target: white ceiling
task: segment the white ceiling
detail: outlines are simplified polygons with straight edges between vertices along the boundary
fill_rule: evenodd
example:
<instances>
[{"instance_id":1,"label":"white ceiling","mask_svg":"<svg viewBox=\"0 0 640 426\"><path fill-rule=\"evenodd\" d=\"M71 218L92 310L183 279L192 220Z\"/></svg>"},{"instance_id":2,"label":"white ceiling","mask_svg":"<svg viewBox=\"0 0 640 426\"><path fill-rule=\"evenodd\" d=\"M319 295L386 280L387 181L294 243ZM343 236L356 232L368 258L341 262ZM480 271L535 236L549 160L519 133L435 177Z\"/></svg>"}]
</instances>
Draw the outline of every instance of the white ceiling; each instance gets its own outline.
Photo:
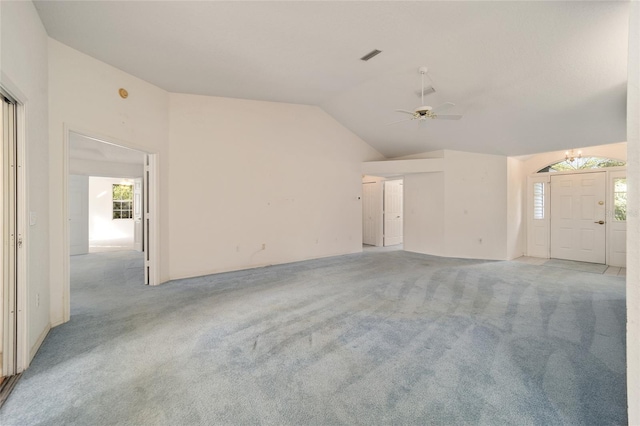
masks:
<instances>
[{"instance_id":1,"label":"white ceiling","mask_svg":"<svg viewBox=\"0 0 640 426\"><path fill-rule=\"evenodd\" d=\"M450 149L508 155L517 155L626 141L626 95L628 2L310 2L258 2L36 1L36 6L50 37L172 92L176 92L318 105L388 158L438 149ZM429 66L430 82L437 89L424 102L434 106L449 100L457 106L446 113L465 115L460 121L431 120L420 126L416 121L384 126L403 117L395 109L413 109L420 105L418 66ZM383 52L367 63L358 59L375 48Z\"/></svg>"},{"instance_id":2,"label":"white ceiling","mask_svg":"<svg viewBox=\"0 0 640 426\"><path fill-rule=\"evenodd\" d=\"M69 141L69 158L73 160L85 160L114 163L119 163L144 165L144 153L115 145L72 132L70 132Z\"/></svg>"}]
</instances>

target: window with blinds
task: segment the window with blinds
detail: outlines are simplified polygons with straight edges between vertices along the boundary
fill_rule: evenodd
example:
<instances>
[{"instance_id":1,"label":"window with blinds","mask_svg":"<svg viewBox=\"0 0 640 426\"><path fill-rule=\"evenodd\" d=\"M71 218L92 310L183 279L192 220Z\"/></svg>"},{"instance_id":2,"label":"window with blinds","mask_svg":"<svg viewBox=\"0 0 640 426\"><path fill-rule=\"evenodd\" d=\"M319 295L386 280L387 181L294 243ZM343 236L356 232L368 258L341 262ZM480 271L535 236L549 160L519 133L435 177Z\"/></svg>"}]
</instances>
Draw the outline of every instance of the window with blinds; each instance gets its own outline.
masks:
<instances>
[{"instance_id":1,"label":"window with blinds","mask_svg":"<svg viewBox=\"0 0 640 426\"><path fill-rule=\"evenodd\" d=\"M544 212L545 208L544 203L544 182L537 182L533 184L533 218L539 220L544 218Z\"/></svg>"}]
</instances>

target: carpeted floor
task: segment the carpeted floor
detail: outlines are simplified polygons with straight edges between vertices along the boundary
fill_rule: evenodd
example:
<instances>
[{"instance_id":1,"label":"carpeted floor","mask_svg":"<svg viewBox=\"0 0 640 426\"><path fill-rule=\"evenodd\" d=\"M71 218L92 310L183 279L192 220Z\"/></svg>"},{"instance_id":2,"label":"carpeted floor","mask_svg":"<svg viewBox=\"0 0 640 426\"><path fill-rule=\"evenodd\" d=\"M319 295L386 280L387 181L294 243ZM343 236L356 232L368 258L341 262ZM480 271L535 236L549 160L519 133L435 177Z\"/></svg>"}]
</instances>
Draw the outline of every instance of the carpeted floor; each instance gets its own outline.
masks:
<instances>
[{"instance_id":1,"label":"carpeted floor","mask_svg":"<svg viewBox=\"0 0 640 426\"><path fill-rule=\"evenodd\" d=\"M439 258L400 251L364 253L173 282L154 288L142 286L142 259L133 253L100 253L72 258L72 321L52 330L33 362L0 412L0 425L63 424L94 425L110 424L161 425L214 424L316 425L339 424L440 424L593 425L626 424L625 333L625 291L623 278L518 262L489 262Z\"/></svg>"}]
</instances>

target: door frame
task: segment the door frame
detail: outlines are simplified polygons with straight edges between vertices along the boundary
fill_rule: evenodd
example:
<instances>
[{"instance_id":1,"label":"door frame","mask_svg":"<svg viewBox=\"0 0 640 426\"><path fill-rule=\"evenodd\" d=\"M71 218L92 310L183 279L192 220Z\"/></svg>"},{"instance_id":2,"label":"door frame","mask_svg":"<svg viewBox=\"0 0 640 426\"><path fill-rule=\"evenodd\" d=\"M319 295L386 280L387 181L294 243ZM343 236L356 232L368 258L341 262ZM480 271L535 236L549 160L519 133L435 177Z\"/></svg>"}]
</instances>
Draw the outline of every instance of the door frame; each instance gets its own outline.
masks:
<instances>
[{"instance_id":1,"label":"door frame","mask_svg":"<svg viewBox=\"0 0 640 426\"><path fill-rule=\"evenodd\" d=\"M145 170L149 172L149 201L148 205L150 225L149 242L145 258L145 271L148 267L149 285L160 285L159 262L159 206L158 199L159 177L157 154L131 142L120 140L75 126L64 123L63 128L63 192L62 199L64 210L62 227L63 231L63 288L62 294L63 300L63 322L70 321L70 258L69 211L68 206L69 196L68 192L69 176L69 136L71 132L105 143L119 146L139 151L147 155Z\"/></svg>"},{"instance_id":2,"label":"door frame","mask_svg":"<svg viewBox=\"0 0 640 426\"><path fill-rule=\"evenodd\" d=\"M527 226L526 249L527 256L547 258L550 258L550 243L551 238L550 214L551 192L550 180L551 176L555 176L571 174L605 173L606 188L605 189L605 199L608 204L612 199L611 189L610 185L612 173L622 171L626 173L627 168L624 165L619 167L611 167L596 169L573 170L562 172L555 172L535 173L528 176L527 181L527 188L526 192L527 200L526 204L527 208L526 217ZM546 249L536 251L531 242L533 237L533 182L545 182L545 216L544 220L547 234ZM609 266L610 260L610 242L609 237L611 233L611 224L607 216L605 227L605 264ZM609 204L606 209L609 210Z\"/></svg>"}]
</instances>

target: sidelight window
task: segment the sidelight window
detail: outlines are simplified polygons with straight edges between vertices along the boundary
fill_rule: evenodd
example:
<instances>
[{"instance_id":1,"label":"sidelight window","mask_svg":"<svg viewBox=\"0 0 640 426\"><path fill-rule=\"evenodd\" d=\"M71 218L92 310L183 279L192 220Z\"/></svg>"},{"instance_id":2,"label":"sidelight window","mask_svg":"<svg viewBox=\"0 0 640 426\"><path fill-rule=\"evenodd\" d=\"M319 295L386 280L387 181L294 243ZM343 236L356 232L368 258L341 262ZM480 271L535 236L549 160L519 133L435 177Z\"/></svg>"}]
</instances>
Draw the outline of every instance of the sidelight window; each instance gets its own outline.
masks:
<instances>
[{"instance_id":1,"label":"sidelight window","mask_svg":"<svg viewBox=\"0 0 640 426\"><path fill-rule=\"evenodd\" d=\"M627 211L627 182L626 178L614 178L614 221L626 221Z\"/></svg>"}]
</instances>

